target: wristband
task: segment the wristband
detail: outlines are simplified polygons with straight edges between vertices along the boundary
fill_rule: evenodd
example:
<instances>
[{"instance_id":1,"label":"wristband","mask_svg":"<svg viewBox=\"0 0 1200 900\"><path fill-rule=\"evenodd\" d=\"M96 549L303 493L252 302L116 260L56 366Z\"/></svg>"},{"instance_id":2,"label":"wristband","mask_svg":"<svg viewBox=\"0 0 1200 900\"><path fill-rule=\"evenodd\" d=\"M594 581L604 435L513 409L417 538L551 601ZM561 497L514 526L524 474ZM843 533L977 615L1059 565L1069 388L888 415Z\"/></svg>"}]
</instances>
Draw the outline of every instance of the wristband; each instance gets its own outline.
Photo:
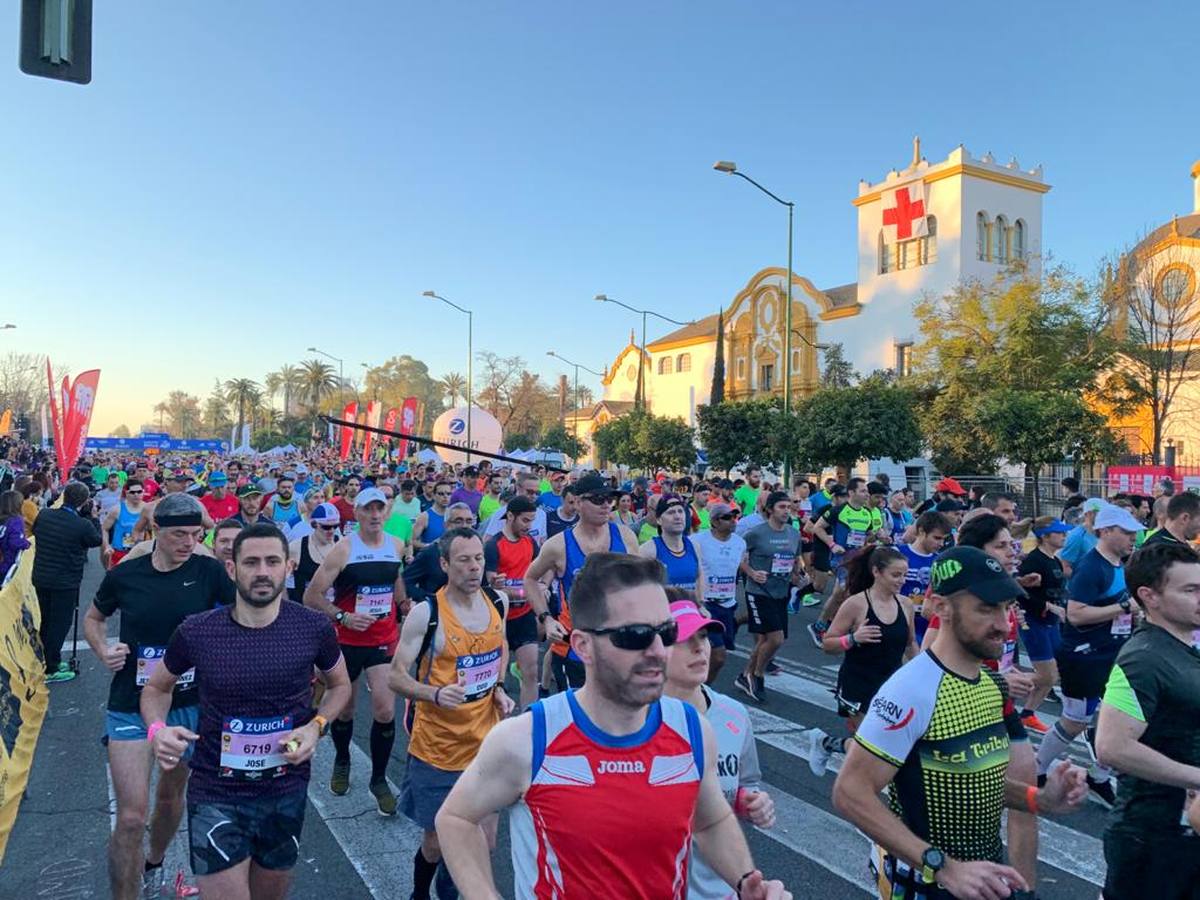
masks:
<instances>
[{"instance_id":1,"label":"wristband","mask_svg":"<svg viewBox=\"0 0 1200 900\"><path fill-rule=\"evenodd\" d=\"M1028 811L1033 815L1038 816L1039 812L1037 800L1038 788L1034 785L1027 786L1025 800Z\"/></svg>"},{"instance_id":2,"label":"wristband","mask_svg":"<svg viewBox=\"0 0 1200 900\"><path fill-rule=\"evenodd\" d=\"M740 899L742 886L745 880L753 874L755 870L751 870L740 877L736 883L735 888L735 892Z\"/></svg>"},{"instance_id":3,"label":"wristband","mask_svg":"<svg viewBox=\"0 0 1200 900\"><path fill-rule=\"evenodd\" d=\"M851 639L849 634L842 636L839 640L841 646L843 650L848 650L851 646Z\"/></svg>"},{"instance_id":4,"label":"wristband","mask_svg":"<svg viewBox=\"0 0 1200 900\"><path fill-rule=\"evenodd\" d=\"M440 707L439 699L441 687L439 687L435 690L435 694L433 700L434 705Z\"/></svg>"},{"instance_id":5,"label":"wristband","mask_svg":"<svg viewBox=\"0 0 1200 900\"><path fill-rule=\"evenodd\" d=\"M151 742L157 732L166 727L165 721L159 720L150 724L147 729L147 741Z\"/></svg>"}]
</instances>

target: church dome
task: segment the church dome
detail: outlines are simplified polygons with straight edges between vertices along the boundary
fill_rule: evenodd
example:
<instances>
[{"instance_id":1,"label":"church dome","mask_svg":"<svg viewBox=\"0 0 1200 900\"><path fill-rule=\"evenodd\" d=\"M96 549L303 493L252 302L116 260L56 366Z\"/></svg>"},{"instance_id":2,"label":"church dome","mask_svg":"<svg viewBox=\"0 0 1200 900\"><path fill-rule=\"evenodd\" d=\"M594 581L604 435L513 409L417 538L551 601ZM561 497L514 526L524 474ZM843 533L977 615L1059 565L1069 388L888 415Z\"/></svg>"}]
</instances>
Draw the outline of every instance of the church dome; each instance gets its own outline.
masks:
<instances>
[{"instance_id":1,"label":"church dome","mask_svg":"<svg viewBox=\"0 0 1200 900\"><path fill-rule=\"evenodd\" d=\"M1154 229L1132 249L1135 254L1144 252L1171 237L1200 239L1200 212L1178 217ZM1193 171L1200 171L1199 161Z\"/></svg>"}]
</instances>

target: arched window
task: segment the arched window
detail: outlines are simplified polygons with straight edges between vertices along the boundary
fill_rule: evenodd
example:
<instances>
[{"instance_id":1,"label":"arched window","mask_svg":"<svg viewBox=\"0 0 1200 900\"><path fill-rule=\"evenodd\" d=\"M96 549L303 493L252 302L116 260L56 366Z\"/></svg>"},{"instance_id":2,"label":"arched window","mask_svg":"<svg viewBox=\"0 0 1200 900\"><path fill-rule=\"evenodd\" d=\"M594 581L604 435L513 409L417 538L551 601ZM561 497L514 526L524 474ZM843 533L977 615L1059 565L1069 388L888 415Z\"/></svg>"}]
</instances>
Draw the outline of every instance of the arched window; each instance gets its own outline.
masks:
<instances>
[{"instance_id":1,"label":"arched window","mask_svg":"<svg viewBox=\"0 0 1200 900\"><path fill-rule=\"evenodd\" d=\"M667 375L672 374L672 358L669 356L665 356L659 360L658 369L658 375Z\"/></svg>"},{"instance_id":2,"label":"arched window","mask_svg":"<svg viewBox=\"0 0 1200 900\"><path fill-rule=\"evenodd\" d=\"M682 353L677 357L676 364L676 371L680 373L690 372L691 368L691 360L690 353Z\"/></svg>"},{"instance_id":3,"label":"arched window","mask_svg":"<svg viewBox=\"0 0 1200 900\"><path fill-rule=\"evenodd\" d=\"M977 213L976 221L977 225L977 257L980 261L988 259L989 233L989 225L987 217L985 213L981 211Z\"/></svg>"},{"instance_id":4,"label":"arched window","mask_svg":"<svg viewBox=\"0 0 1200 900\"><path fill-rule=\"evenodd\" d=\"M1014 259L1021 260L1025 259L1026 247L1026 227L1023 219L1017 219L1013 225L1012 240L1012 254Z\"/></svg>"},{"instance_id":5,"label":"arched window","mask_svg":"<svg viewBox=\"0 0 1200 900\"><path fill-rule=\"evenodd\" d=\"M996 262L1008 262L1008 232L1007 221L1003 215L997 215L992 228L992 238L991 259Z\"/></svg>"},{"instance_id":6,"label":"arched window","mask_svg":"<svg viewBox=\"0 0 1200 900\"><path fill-rule=\"evenodd\" d=\"M884 230L880 229L878 240L878 246L879 274L886 274L892 270L893 265L891 257L892 248L885 240Z\"/></svg>"}]
</instances>

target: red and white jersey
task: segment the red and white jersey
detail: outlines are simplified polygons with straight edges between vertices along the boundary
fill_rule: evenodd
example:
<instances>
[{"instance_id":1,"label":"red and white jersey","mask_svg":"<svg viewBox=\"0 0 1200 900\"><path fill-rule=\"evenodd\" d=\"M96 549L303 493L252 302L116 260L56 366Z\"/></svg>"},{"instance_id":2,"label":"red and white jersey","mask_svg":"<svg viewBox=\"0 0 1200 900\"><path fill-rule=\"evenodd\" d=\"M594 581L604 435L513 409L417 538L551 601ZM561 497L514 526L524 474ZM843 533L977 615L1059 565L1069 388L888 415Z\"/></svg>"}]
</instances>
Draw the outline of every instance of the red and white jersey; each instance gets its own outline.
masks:
<instances>
[{"instance_id":1,"label":"red and white jersey","mask_svg":"<svg viewBox=\"0 0 1200 900\"><path fill-rule=\"evenodd\" d=\"M666 696L650 707L644 727L632 735L615 737L602 732L587 716L570 690L543 700L531 706L533 751L531 787L509 813L516 897L543 899L617 897L633 900L681 900L687 896L692 817L704 768L703 738L698 713L688 704Z\"/></svg>"}]
</instances>

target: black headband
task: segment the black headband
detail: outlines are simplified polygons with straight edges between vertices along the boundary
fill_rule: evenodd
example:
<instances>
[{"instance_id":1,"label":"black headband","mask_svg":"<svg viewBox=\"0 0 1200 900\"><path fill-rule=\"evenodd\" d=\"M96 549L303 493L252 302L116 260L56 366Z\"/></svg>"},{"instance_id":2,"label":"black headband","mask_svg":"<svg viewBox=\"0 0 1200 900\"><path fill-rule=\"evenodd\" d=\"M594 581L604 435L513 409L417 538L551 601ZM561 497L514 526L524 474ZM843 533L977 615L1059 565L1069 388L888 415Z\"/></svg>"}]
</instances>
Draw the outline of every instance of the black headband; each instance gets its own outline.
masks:
<instances>
[{"instance_id":1,"label":"black headband","mask_svg":"<svg viewBox=\"0 0 1200 900\"><path fill-rule=\"evenodd\" d=\"M195 526L198 527L203 525L201 513L188 513L186 514L155 516L155 524L160 528Z\"/></svg>"}]
</instances>

